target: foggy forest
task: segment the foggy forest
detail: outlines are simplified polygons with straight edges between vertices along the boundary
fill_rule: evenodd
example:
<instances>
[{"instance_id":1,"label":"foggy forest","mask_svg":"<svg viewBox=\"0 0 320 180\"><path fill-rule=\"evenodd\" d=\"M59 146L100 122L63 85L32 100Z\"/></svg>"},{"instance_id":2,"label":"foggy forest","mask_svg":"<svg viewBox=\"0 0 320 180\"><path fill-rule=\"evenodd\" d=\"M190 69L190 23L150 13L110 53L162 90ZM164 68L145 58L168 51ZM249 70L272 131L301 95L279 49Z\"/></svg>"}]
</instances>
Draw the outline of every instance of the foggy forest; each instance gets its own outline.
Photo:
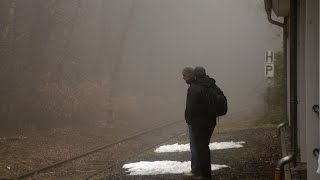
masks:
<instances>
[{"instance_id":1,"label":"foggy forest","mask_svg":"<svg viewBox=\"0 0 320 180\"><path fill-rule=\"evenodd\" d=\"M265 94L269 84L264 74L264 56L266 50L282 51L282 29L269 23L266 18L263 0L94 0L0 0L0 153L7 154L0 159L0 177L9 178L16 177L37 167L52 163L107 143L111 143L117 140L150 128L177 121L184 122L184 113L188 87L182 77L182 68L201 66L205 68L208 75L216 80L217 85L222 89L228 100L228 114L220 118L220 121L236 121L248 117L262 117L267 108ZM186 128L185 122L181 128Z\"/></svg>"}]
</instances>

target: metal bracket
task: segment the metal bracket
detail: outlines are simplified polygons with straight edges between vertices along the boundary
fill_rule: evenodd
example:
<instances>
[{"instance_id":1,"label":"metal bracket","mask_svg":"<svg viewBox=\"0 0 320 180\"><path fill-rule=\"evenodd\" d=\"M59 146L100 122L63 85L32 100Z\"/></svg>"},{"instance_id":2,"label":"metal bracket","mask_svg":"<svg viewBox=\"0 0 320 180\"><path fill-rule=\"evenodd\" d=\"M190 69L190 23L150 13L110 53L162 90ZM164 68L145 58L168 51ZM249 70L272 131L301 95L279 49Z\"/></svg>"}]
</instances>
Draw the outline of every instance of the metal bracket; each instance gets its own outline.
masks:
<instances>
[{"instance_id":1,"label":"metal bracket","mask_svg":"<svg viewBox=\"0 0 320 180\"><path fill-rule=\"evenodd\" d=\"M311 108L313 108L313 111L319 115L319 105L315 105Z\"/></svg>"},{"instance_id":2,"label":"metal bracket","mask_svg":"<svg viewBox=\"0 0 320 180\"><path fill-rule=\"evenodd\" d=\"M277 124L278 134L274 136L274 138L279 137L281 133L281 128L285 127L286 123L284 122L282 123L278 125Z\"/></svg>"},{"instance_id":3,"label":"metal bracket","mask_svg":"<svg viewBox=\"0 0 320 180\"><path fill-rule=\"evenodd\" d=\"M316 147L313 151L313 154L318 160L319 156L320 150L317 148Z\"/></svg>"}]
</instances>

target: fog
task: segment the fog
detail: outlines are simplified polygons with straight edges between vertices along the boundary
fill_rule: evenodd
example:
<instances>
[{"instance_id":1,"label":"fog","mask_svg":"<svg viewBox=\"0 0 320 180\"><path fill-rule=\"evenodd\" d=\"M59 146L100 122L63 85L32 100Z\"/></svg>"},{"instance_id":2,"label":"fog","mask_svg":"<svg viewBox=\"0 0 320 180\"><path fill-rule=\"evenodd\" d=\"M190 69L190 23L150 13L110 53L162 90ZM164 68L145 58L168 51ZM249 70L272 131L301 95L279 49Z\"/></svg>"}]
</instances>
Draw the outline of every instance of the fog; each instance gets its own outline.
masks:
<instances>
[{"instance_id":1,"label":"fog","mask_svg":"<svg viewBox=\"0 0 320 180\"><path fill-rule=\"evenodd\" d=\"M265 85L264 68L264 51L271 49L281 49L281 30L268 23L262 0L94 0L90 1L78 0L54 0L50 1L34 0L27 1L3 0L0 4L0 57L1 61L0 82L2 86L0 90L2 130L13 132L23 129L33 129L53 127L63 124L79 124L101 120L118 121L125 119L135 121L144 120L142 122L162 120L166 121L183 120L187 86L182 78L181 71L186 66L202 66L206 68L207 74L214 78L227 96L230 113L246 110L252 111L263 110L263 89Z\"/></svg>"},{"instance_id":2,"label":"fog","mask_svg":"<svg viewBox=\"0 0 320 180\"><path fill-rule=\"evenodd\" d=\"M266 18L262 1L242 0L238 1L232 0L220 0L216 1L208 0L195 1L191 0L165 0L161 1L151 0L135 0L133 17L128 31L121 64L119 82L121 89L133 94L145 97L154 103L154 97L165 96L161 99L167 104L172 103L172 107L178 110L173 112L181 113L184 107L183 102L185 98L187 86L182 79L181 71L184 66L202 66L206 68L208 74L216 80L218 85L224 90L229 102L229 113L245 110L263 108L263 88L265 84L264 69L264 51L270 49L280 50L281 44L280 29L269 24Z\"/></svg>"}]
</instances>

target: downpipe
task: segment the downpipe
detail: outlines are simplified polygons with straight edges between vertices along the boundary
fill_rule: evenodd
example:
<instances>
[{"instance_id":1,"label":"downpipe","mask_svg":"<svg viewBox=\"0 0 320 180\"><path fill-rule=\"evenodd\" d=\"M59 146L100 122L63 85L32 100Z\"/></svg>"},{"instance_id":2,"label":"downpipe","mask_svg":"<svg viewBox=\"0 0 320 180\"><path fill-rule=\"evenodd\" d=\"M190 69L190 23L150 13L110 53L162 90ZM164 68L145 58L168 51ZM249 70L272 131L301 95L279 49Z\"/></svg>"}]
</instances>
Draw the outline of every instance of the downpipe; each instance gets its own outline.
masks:
<instances>
[{"instance_id":1,"label":"downpipe","mask_svg":"<svg viewBox=\"0 0 320 180\"><path fill-rule=\"evenodd\" d=\"M276 168L275 173L275 180L281 180L283 179L284 171L284 166L289 163L292 162L295 167L296 163L296 156L298 147L297 142L297 57L296 53L297 47L297 0L291 0L290 3L290 32L291 30L290 37L290 115L291 129L292 154L281 159L279 161ZM286 26L284 26L285 31L283 32L287 33L286 30Z\"/></svg>"},{"instance_id":2,"label":"downpipe","mask_svg":"<svg viewBox=\"0 0 320 180\"><path fill-rule=\"evenodd\" d=\"M297 151L297 57L296 53L297 47L297 0L290 0L290 26L291 27L287 27L287 18L285 17L283 23L273 20L271 16L272 8L272 0L264 0L265 8L267 14L268 20L271 24L276 25L283 28L284 54L285 61L287 58L287 40L288 34L287 30L290 28L291 33L290 34L290 114L291 118L290 121L292 126L290 130L292 146L292 154L283 158L279 160L275 172L275 180L282 180L283 174L284 166L290 162L293 162L294 166L297 163L295 158ZM280 128L285 125L281 124L278 128Z\"/></svg>"},{"instance_id":3,"label":"downpipe","mask_svg":"<svg viewBox=\"0 0 320 180\"><path fill-rule=\"evenodd\" d=\"M288 156L286 156L284 157L279 160L276 167L275 172L275 178L273 179L278 180L282 180L284 176L284 166L289 163L293 161L295 157L295 156L296 155L292 154ZM286 127L286 123L284 122L282 123L277 126L278 132L278 134L274 137L278 137L281 136L281 129Z\"/></svg>"},{"instance_id":4,"label":"downpipe","mask_svg":"<svg viewBox=\"0 0 320 180\"><path fill-rule=\"evenodd\" d=\"M290 118L291 124L291 144L292 152L293 156L298 154L297 132L297 103L298 105L297 98L297 53L296 55L297 49L297 0L291 0L290 3L290 56L290 114L291 120ZM294 158L293 161L294 166L296 166L296 158Z\"/></svg>"},{"instance_id":5,"label":"downpipe","mask_svg":"<svg viewBox=\"0 0 320 180\"><path fill-rule=\"evenodd\" d=\"M278 180L282 180L284 172L284 166L289 163L293 161L295 156L296 155L292 154L291 155L284 157L278 161L278 162L275 172L275 178L273 179Z\"/></svg>"}]
</instances>

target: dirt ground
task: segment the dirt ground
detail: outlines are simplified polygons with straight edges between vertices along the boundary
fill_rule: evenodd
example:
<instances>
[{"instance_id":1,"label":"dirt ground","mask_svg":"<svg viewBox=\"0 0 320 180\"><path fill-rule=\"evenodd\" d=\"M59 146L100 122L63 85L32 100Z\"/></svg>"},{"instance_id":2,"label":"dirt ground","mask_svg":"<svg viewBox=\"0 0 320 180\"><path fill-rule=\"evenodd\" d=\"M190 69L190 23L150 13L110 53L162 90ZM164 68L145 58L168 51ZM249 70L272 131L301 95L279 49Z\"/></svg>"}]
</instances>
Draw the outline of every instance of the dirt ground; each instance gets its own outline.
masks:
<instances>
[{"instance_id":1,"label":"dirt ground","mask_svg":"<svg viewBox=\"0 0 320 180\"><path fill-rule=\"evenodd\" d=\"M87 127L73 127L57 128L46 131L39 131L26 135L20 135L8 137L0 137L0 179L8 179L14 178L31 170L39 168L47 165L82 153L95 148L124 138L150 128L164 124L167 122L158 122L149 120L148 122L139 122L125 121L109 122L101 121Z\"/></svg>"},{"instance_id":2,"label":"dirt ground","mask_svg":"<svg viewBox=\"0 0 320 180\"><path fill-rule=\"evenodd\" d=\"M152 121L140 123L127 121L123 121L108 123L101 121L91 127L79 128L73 128L69 127L63 128L53 129L49 131L39 131L33 134L10 137L0 137L0 179L10 178L14 178L29 171L78 154L115 141L149 128L158 126L167 122L158 122ZM245 147L240 150L215 151L212 157L214 161L226 164L233 168L220 171L216 174L220 177L229 176L238 179L254 179L260 177L256 179L264 179L263 176L271 177L276 163L280 157L280 149L279 140L273 137L276 133L276 126L268 125L256 125L257 116L251 116L235 121L226 119L222 119L215 130L212 141L224 141L228 140L237 141L246 141ZM174 158L188 159L189 154L187 153ZM186 136L178 141L187 141ZM114 179L114 176L110 176L109 178Z\"/></svg>"},{"instance_id":3,"label":"dirt ground","mask_svg":"<svg viewBox=\"0 0 320 180\"><path fill-rule=\"evenodd\" d=\"M279 138L274 136L278 133L275 125L261 124L257 124L256 119L246 119L246 120L234 122L231 121L227 122L223 122L219 124L219 132L216 128L211 140L212 142L233 141L245 141L244 147L242 148L219 150L211 151L211 160L212 164L223 164L228 166L231 168L224 168L213 172L213 176L212 179L219 179L259 180L269 180L274 179L274 172L276 164L281 157L280 142ZM178 179L189 180L181 174L170 174L150 176L130 176L122 167L123 163L118 166L108 171L96 179L129 180L149 180L158 179L164 180L170 179L180 180ZM185 161L190 161L190 152L172 153L160 153L162 154L154 153L153 150L136 158L128 160L131 162L164 160ZM184 135L164 144L184 143L188 143L188 137Z\"/></svg>"}]
</instances>

